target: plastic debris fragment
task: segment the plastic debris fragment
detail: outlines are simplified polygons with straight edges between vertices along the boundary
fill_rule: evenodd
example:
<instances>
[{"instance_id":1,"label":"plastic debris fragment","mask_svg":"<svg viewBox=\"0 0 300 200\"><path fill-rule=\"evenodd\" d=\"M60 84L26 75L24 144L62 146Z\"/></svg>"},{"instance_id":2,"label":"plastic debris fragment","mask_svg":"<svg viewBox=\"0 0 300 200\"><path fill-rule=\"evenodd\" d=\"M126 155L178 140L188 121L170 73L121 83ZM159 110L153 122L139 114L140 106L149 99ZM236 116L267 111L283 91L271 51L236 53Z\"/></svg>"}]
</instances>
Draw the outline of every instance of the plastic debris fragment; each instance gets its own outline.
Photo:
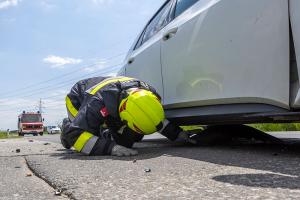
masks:
<instances>
[{"instance_id":1,"label":"plastic debris fragment","mask_svg":"<svg viewBox=\"0 0 300 200\"><path fill-rule=\"evenodd\" d=\"M27 172L26 177L31 177L32 175L32 173L28 173Z\"/></svg>"},{"instance_id":2,"label":"plastic debris fragment","mask_svg":"<svg viewBox=\"0 0 300 200\"><path fill-rule=\"evenodd\" d=\"M144 172L148 173L152 171L151 170L150 168L146 168L145 167Z\"/></svg>"},{"instance_id":3,"label":"plastic debris fragment","mask_svg":"<svg viewBox=\"0 0 300 200\"><path fill-rule=\"evenodd\" d=\"M58 196L60 196L62 192L62 190L60 189L56 189L55 191L55 195Z\"/></svg>"}]
</instances>

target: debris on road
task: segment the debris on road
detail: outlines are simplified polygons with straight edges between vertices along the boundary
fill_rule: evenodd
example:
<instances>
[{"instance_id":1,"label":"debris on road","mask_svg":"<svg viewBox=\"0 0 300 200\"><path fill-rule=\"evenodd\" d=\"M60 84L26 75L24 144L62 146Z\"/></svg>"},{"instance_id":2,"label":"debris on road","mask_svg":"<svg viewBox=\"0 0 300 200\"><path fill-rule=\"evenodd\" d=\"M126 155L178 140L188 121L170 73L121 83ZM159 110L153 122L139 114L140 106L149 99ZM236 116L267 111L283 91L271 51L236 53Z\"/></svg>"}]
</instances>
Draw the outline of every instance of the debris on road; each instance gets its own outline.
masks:
<instances>
[{"instance_id":1,"label":"debris on road","mask_svg":"<svg viewBox=\"0 0 300 200\"><path fill-rule=\"evenodd\" d=\"M133 163L136 163L138 161L135 159L134 158Z\"/></svg>"},{"instance_id":2,"label":"debris on road","mask_svg":"<svg viewBox=\"0 0 300 200\"><path fill-rule=\"evenodd\" d=\"M31 177L32 175L32 173L28 173L27 172L26 177Z\"/></svg>"},{"instance_id":3,"label":"debris on road","mask_svg":"<svg viewBox=\"0 0 300 200\"><path fill-rule=\"evenodd\" d=\"M20 149L16 149L16 153L20 153L21 150Z\"/></svg>"},{"instance_id":4,"label":"debris on road","mask_svg":"<svg viewBox=\"0 0 300 200\"><path fill-rule=\"evenodd\" d=\"M60 196L62 192L62 190L60 189L56 189L55 191L55 195L58 196Z\"/></svg>"},{"instance_id":5,"label":"debris on road","mask_svg":"<svg viewBox=\"0 0 300 200\"><path fill-rule=\"evenodd\" d=\"M146 168L145 167L144 172L148 173L152 171L151 170L150 168Z\"/></svg>"},{"instance_id":6,"label":"debris on road","mask_svg":"<svg viewBox=\"0 0 300 200\"><path fill-rule=\"evenodd\" d=\"M15 168L22 168L19 166L15 166Z\"/></svg>"},{"instance_id":7,"label":"debris on road","mask_svg":"<svg viewBox=\"0 0 300 200\"><path fill-rule=\"evenodd\" d=\"M44 145L50 145L50 143L46 142L48 143L44 143Z\"/></svg>"},{"instance_id":8,"label":"debris on road","mask_svg":"<svg viewBox=\"0 0 300 200\"><path fill-rule=\"evenodd\" d=\"M30 142L35 142L32 140L27 140Z\"/></svg>"}]
</instances>

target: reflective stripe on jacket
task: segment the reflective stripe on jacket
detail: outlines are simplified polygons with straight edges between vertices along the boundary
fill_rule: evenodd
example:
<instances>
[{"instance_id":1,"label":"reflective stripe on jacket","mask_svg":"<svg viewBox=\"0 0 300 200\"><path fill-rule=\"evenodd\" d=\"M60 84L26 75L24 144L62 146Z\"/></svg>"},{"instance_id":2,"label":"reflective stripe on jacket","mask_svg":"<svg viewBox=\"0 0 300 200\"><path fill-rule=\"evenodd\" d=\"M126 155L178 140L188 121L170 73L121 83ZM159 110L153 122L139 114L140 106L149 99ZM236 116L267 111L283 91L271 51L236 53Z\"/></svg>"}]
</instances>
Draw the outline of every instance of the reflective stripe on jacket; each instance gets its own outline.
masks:
<instances>
[{"instance_id":1,"label":"reflective stripe on jacket","mask_svg":"<svg viewBox=\"0 0 300 200\"><path fill-rule=\"evenodd\" d=\"M63 130L64 137L70 145L71 145L79 152L89 155L96 151L101 155L110 154L112 148L115 144L115 141L109 136L103 136L101 133L101 128L105 124L110 129L116 132L124 125L119 116L118 109L123 91L134 87L148 90L154 93L160 98L155 89L149 85L139 80L127 77L94 77L96 78L87 79L80 81L73 86L70 93L66 96L66 105L70 121L71 121L70 125ZM162 134L172 140L176 139L178 134L172 133L169 131L162 131Z\"/></svg>"}]
</instances>

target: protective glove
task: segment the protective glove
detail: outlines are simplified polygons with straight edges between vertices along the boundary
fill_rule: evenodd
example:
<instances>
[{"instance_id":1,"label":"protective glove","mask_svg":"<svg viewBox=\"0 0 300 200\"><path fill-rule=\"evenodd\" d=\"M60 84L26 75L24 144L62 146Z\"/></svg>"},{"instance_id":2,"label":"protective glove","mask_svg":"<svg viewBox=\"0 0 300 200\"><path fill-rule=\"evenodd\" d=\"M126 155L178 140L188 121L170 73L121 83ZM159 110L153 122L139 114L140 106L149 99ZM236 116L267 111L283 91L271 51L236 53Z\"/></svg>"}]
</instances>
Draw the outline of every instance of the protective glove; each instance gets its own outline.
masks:
<instances>
[{"instance_id":1,"label":"protective glove","mask_svg":"<svg viewBox=\"0 0 300 200\"><path fill-rule=\"evenodd\" d=\"M135 150L128 148L125 147L120 145L116 145L112 148L111 155L120 157L123 156L134 156L138 154L139 153Z\"/></svg>"},{"instance_id":2,"label":"protective glove","mask_svg":"<svg viewBox=\"0 0 300 200\"><path fill-rule=\"evenodd\" d=\"M192 144L197 144L197 142L194 138L193 140L190 135L192 134L186 131L181 131L178 135L177 140L176 138L176 142L184 142Z\"/></svg>"}]
</instances>

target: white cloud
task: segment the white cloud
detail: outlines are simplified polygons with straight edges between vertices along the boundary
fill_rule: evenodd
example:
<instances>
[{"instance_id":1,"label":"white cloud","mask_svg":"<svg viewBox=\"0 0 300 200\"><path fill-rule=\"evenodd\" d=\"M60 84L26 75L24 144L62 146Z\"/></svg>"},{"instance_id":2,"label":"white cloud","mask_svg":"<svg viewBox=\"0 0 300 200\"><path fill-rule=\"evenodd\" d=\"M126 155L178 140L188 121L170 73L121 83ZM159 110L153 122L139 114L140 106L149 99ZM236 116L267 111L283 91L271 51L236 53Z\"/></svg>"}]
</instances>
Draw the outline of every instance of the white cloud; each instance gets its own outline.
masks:
<instances>
[{"instance_id":1,"label":"white cloud","mask_svg":"<svg viewBox=\"0 0 300 200\"><path fill-rule=\"evenodd\" d=\"M107 74L104 75L106 76L110 76L115 77L117 74L117 70L116 72L112 72Z\"/></svg>"},{"instance_id":2,"label":"white cloud","mask_svg":"<svg viewBox=\"0 0 300 200\"><path fill-rule=\"evenodd\" d=\"M12 6L17 6L20 1L21 0L2 0L0 3L0 10L3 9L5 9Z\"/></svg>"},{"instance_id":3,"label":"white cloud","mask_svg":"<svg viewBox=\"0 0 300 200\"><path fill-rule=\"evenodd\" d=\"M113 3L114 0L92 0L93 3L97 5L108 4L109 3Z\"/></svg>"},{"instance_id":4,"label":"white cloud","mask_svg":"<svg viewBox=\"0 0 300 200\"><path fill-rule=\"evenodd\" d=\"M81 59L77 59L68 57L62 57L51 55L47 56L47 57L43 59L43 62L47 63L52 64L51 68L64 68L65 65L72 64L78 64L82 62L82 60Z\"/></svg>"},{"instance_id":5,"label":"white cloud","mask_svg":"<svg viewBox=\"0 0 300 200\"><path fill-rule=\"evenodd\" d=\"M96 64L95 64L91 66L86 67L85 66L84 71L89 72L93 72L106 68L108 64L105 60L100 60L102 61L97 61Z\"/></svg>"},{"instance_id":6,"label":"white cloud","mask_svg":"<svg viewBox=\"0 0 300 200\"><path fill-rule=\"evenodd\" d=\"M48 2L50 1L44 0L39 2L41 3L40 4L44 11L50 11L56 8L57 6L55 4Z\"/></svg>"}]
</instances>

